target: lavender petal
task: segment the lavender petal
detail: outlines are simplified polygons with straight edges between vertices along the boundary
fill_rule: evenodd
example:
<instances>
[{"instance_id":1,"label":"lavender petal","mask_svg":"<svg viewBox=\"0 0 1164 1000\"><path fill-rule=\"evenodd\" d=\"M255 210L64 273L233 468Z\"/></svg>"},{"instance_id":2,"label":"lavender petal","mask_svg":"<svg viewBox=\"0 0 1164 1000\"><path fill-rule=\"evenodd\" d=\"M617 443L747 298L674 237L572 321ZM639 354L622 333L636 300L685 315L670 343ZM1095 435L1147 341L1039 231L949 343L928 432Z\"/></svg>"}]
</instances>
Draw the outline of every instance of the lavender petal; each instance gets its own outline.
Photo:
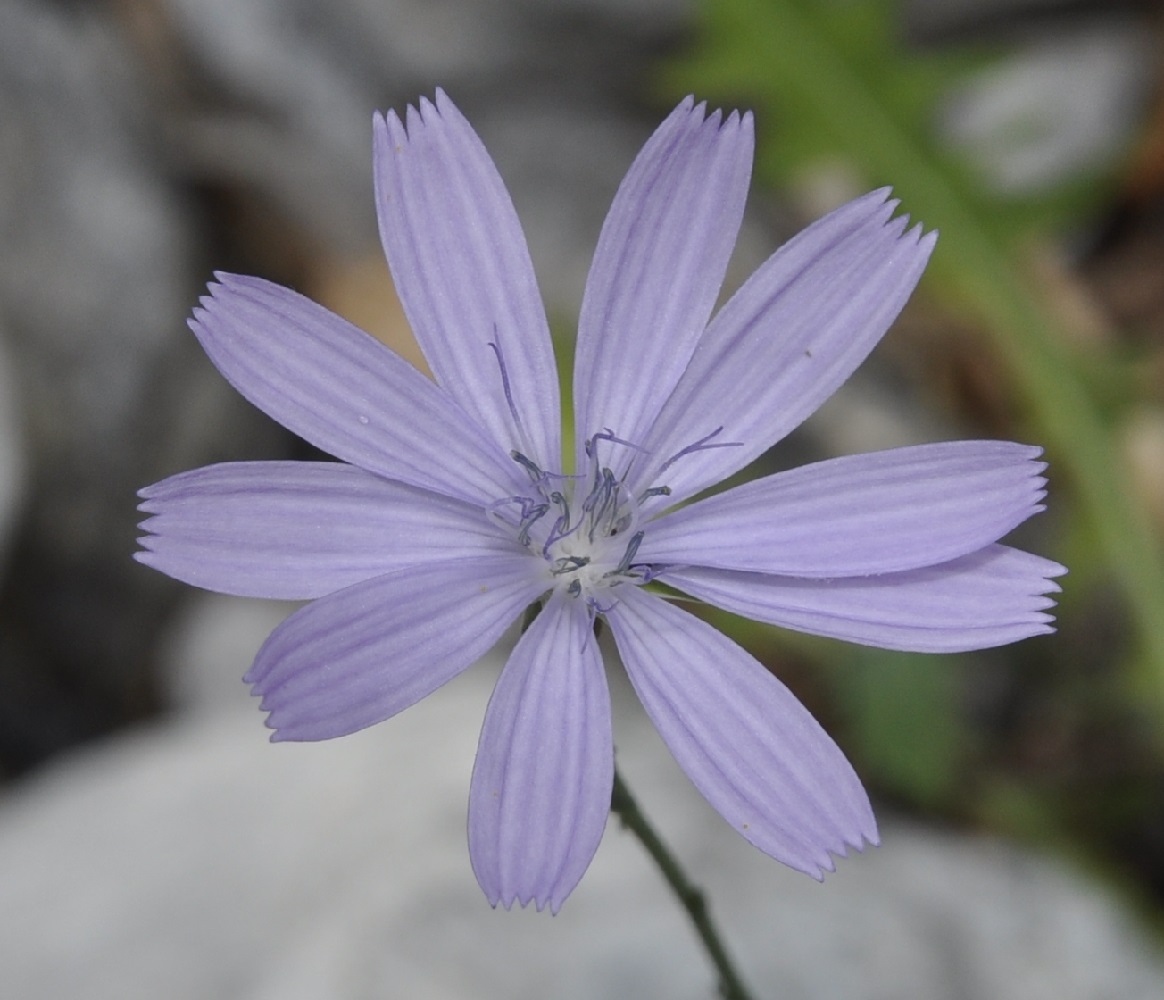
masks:
<instances>
[{"instance_id":1,"label":"lavender petal","mask_svg":"<svg viewBox=\"0 0 1164 1000\"><path fill-rule=\"evenodd\" d=\"M632 684L667 745L694 784L735 830L761 850L791 867L819 879L834 868L833 857L878 841L875 819L861 783L838 747L794 696L754 658L709 625L656 597L629 587L607 618Z\"/></svg>"},{"instance_id":2,"label":"lavender petal","mask_svg":"<svg viewBox=\"0 0 1164 1000\"><path fill-rule=\"evenodd\" d=\"M956 652L999 646L1054 630L1048 609L1055 603L1048 595L1060 589L1051 579L1066 572L1062 566L1038 556L1001 545L990 545L979 551L944 564L899 573L827 580L805 579L693 567L676 568L658 575L660 580L699 599L748 618L796 630L888 649L936 653Z\"/></svg>"},{"instance_id":3,"label":"lavender petal","mask_svg":"<svg viewBox=\"0 0 1164 1000\"><path fill-rule=\"evenodd\" d=\"M189 324L213 362L240 394L281 424L328 453L374 473L472 503L486 504L523 486L523 475L506 453L432 382L374 338L297 293L260 279L219 273Z\"/></svg>"},{"instance_id":4,"label":"lavender petal","mask_svg":"<svg viewBox=\"0 0 1164 1000\"><path fill-rule=\"evenodd\" d=\"M723 122L718 110L705 119L706 108L688 98L664 121L639 154L619 188L599 238L580 313L574 383L579 468L585 468L583 449L586 439L608 427L624 440L639 443L682 373L714 306L741 221L751 169L753 138L751 114L732 114Z\"/></svg>"},{"instance_id":5,"label":"lavender petal","mask_svg":"<svg viewBox=\"0 0 1164 1000\"><path fill-rule=\"evenodd\" d=\"M527 605L547 588L533 560L524 555L490 555L422 564L369 580L317 600L289 617L269 636L244 679L261 699L276 740L322 740L354 732L382 721L419 701L484 655Z\"/></svg>"},{"instance_id":6,"label":"lavender petal","mask_svg":"<svg viewBox=\"0 0 1164 1000\"><path fill-rule=\"evenodd\" d=\"M514 543L493 527L480 507L384 479L347 464L328 462L271 462L224 463L178 474L140 491L142 512L152 515L140 525L148 533L140 540L144 550L134 554L139 561L188 584L228 594L300 601L319 597L373 577L427 561L466 558L485 553L513 551Z\"/></svg>"},{"instance_id":7,"label":"lavender petal","mask_svg":"<svg viewBox=\"0 0 1164 1000\"><path fill-rule=\"evenodd\" d=\"M849 456L811 464L756 480L669 513L651 524L637 556L647 563L678 564L813 578L827 578L897 572L951 561L996 541L1042 507L1044 463L1036 461L1040 448L1007 442L955 441Z\"/></svg>"},{"instance_id":8,"label":"lavender petal","mask_svg":"<svg viewBox=\"0 0 1164 1000\"><path fill-rule=\"evenodd\" d=\"M404 309L436 379L506 450L517 449L543 468L559 467L561 421L557 372L548 325L523 232L505 186L479 137L443 91L437 90L435 104L423 100L406 112L407 129L394 112L375 117L375 187L381 237Z\"/></svg>"},{"instance_id":9,"label":"lavender petal","mask_svg":"<svg viewBox=\"0 0 1164 1000\"><path fill-rule=\"evenodd\" d=\"M889 220L897 202L886 202L887 190L879 190L854 201L809 226L765 262L715 317L643 445L652 458L642 464L628 486L637 493L647 486L669 485L673 502L689 497L745 466L813 413L852 373L876 345L907 300L922 273L934 244L935 234L920 236L920 226L905 233L906 219ZM713 434L715 447L684 451Z\"/></svg>"},{"instance_id":10,"label":"lavender petal","mask_svg":"<svg viewBox=\"0 0 1164 1000\"><path fill-rule=\"evenodd\" d=\"M469 845L474 870L491 906L533 903L540 911L547 903L555 914L583 875L599 845L610 808L613 773L613 746L610 699L603 666L587 610L577 601L559 596L552 598L520 640L501 675L486 714L471 784L469 815Z\"/></svg>"}]
</instances>

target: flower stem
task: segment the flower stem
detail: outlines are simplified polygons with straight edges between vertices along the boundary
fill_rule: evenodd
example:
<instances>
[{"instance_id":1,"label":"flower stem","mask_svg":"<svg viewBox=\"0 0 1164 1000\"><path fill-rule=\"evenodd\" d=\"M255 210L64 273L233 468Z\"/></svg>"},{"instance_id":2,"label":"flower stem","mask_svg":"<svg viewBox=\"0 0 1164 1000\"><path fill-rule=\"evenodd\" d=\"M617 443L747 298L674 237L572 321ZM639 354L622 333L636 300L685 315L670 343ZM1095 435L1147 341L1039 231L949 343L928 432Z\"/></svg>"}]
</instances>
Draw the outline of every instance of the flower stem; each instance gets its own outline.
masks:
<instances>
[{"instance_id":1,"label":"flower stem","mask_svg":"<svg viewBox=\"0 0 1164 1000\"><path fill-rule=\"evenodd\" d=\"M642 812L618 770L616 764L612 794L611 811L639 840L657 866L691 920L707 953L719 976L719 991L724 1000L751 1000L751 994L744 984L729 955L709 911L704 893L687 878L678 861Z\"/></svg>"}]
</instances>

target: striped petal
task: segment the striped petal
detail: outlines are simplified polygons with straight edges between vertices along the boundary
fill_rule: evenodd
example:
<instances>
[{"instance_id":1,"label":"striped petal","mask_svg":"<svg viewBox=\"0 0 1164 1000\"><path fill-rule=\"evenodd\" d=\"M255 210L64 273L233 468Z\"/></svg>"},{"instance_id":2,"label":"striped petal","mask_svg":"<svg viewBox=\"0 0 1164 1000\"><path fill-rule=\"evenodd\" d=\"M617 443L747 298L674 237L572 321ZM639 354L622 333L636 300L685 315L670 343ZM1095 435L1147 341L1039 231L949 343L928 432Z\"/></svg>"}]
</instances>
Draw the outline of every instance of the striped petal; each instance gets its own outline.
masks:
<instances>
[{"instance_id":1,"label":"striped petal","mask_svg":"<svg viewBox=\"0 0 1164 1000\"><path fill-rule=\"evenodd\" d=\"M698 789L737 832L770 856L817 879L834 868L833 857L878 841L875 820L861 783L838 747L794 696L754 658L706 623L652 595L633 587L607 617L631 682L671 752Z\"/></svg>"},{"instance_id":2,"label":"striped petal","mask_svg":"<svg viewBox=\"0 0 1164 1000\"><path fill-rule=\"evenodd\" d=\"M807 465L744 484L661 517L650 525L637 557L650 564L679 564L814 578L825 578L890 573L943 563L978 550L995 541L1042 507L1044 463L1035 461L1042 449L1008 442L958 441L849 456Z\"/></svg>"},{"instance_id":3,"label":"striped petal","mask_svg":"<svg viewBox=\"0 0 1164 1000\"><path fill-rule=\"evenodd\" d=\"M511 494L524 483L518 467L497 444L432 382L372 337L299 294L261 279L218 273L189 324L212 361L238 392L275 420L329 454L381 476L482 505Z\"/></svg>"},{"instance_id":4,"label":"striped petal","mask_svg":"<svg viewBox=\"0 0 1164 1000\"><path fill-rule=\"evenodd\" d=\"M504 538L486 518L483 508L375 476L348 464L325 462L251 462L220 464L182 473L141 490L141 511L151 515L141 526L146 532L137 560L187 583L226 594L301 601L322 596L367 579L427 561L467 558L490 552L514 551L514 540Z\"/></svg>"},{"instance_id":5,"label":"striped petal","mask_svg":"<svg viewBox=\"0 0 1164 1000\"><path fill-rule=\"evenodd\" d=\"M559 383L548 325L523 232L509 196L491 158L469 123L440 89L434 103L424 100L406 111L406 126L394 112L375 118L374 175L381 238L406 315L438 382L508 451L517 448L543 468L561 468Z\"/></svg>"},{"instance_id":6,"label":"striped petal","mask_svg":"<svg viewBox=\"0 0 1164 1000\"><path fill-rule=\"evenodd\" d=\"M933 653L957 652L999 646L1054 630L1048 609L1055 603L1048 595L1060 589L1052 580L1067 571L1060 565L1031 554L1001 545L990 545L979 551L944 564L899 573L828 580L805 579L693 567L678 568L658 575L661 581L730 612L778 626L882 648Z\"/></svg>"},{"instance_id":7,"label":"striped petal","mask_svg":"<svg viewBox=\"0 0 1164 1000\"><path fill-rule=\"evenodd\" d=\"M751 169L753 143L752 116L733 113L723 122L718 111L705 118L706 107L688 98L664 121L639 154L619 188L600 235L586 287L579 322L574 384L579 469L585 468L583 449L587 438L609 427L623 440L640 441L682 373L716 301L741 222Z\"/></svg>"},{"instance_id":8,"label":"striped petal","mask_svg":"<svg viewBox=\"0 0 1164 1000\"><path fill-rule=\"evenodd\" d=\"M669 485L674 503L724 479L770 448L812 413L862 364L904 305L922 273L934 244L935 233L921 238L919 226L906 232L906 219L890 220L897 201L886 201L887 190L878 190L838 209L797 235L761 266L712 321L682 377L645 440L637 441L651 457L643 462L628 485L636 494L648 486Z\"/></svg>"},{"instance_id":9,"label":"striped petal","mask_svg":"<svg viewBox=\"0 0 1164 1000\"><path fill-rule=\"evenodd\" d=\"M547 588L529 555L488 556L423 564L366 581L317 600L289 617L267 639L245 679L261 699L276 740L320 740L344 735L381 722L422 699L484 655L526 606Z\"/></svg>"},{"instance_id":10,"label":"striped petal","mask_svg":"<svg viewBox=\"0 0 1164 1000\"><path fill-rule=\"evenodd\" d=\"M599 845L610 808L613 773L613 746L610 697L588 610L579 601L555 595L520 640L501 675L486 714L471 784L469 815L469 843L474 872L492 906L534 903L540 911L547 903L555 914L583 875Z\"/></svg>"}]
</instances>

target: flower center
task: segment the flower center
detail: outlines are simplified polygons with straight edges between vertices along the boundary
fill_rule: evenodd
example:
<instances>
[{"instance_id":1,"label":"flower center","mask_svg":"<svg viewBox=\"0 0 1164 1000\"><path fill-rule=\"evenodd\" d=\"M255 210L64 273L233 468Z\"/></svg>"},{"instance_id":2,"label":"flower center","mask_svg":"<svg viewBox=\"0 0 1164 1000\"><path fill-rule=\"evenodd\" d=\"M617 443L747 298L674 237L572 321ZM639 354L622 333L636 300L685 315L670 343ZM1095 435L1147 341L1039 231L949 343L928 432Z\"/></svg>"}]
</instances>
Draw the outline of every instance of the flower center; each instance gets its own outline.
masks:
<instances>
[{"instance_id":1,"label":"flower center","mask_svg":"<svg viewBox=\"0 0 1164 1000\"><path fill-rule=\"evenodd\" d=\"M645 533L641 525L641 506L648 498L671 495L669 486L652 486L635 498L625 487L626 471L620 479L598 456L599 447L621 447L642 453L640 446L620 438L609 428L587 439L585 450L589 470L575 477L543 470L519 450L511 450L510 455L528 474L533 488L529 494L501 498L490 506L487 514L498 523L516 532L517 542L545 561L551 589L585 600L593 615L610 610L609 593L621 584L643 585L657 575L657 568L634 560ZM741 446L741 442L716 440L724 429L722 425L674 454L657 468L660 475L682 458L708 449ZM505 398L519 439L524 438L521 417L515 402L501 344L491 340L488 345L495 355Z\"/></svg>"},{"instance_id":2,"label":"flower center","mask_svg":"<svg viewBox=\"0 0 1164 1000\"><path fill-rule=\"evenodd\" d=\"M570 476L546 472L519 451L510 452L513 459L527 471L532 485L531 495L506 498L492 506L491 516L514 529L519 543L545 560L551 588L585 601L596 613L609 609L610 591L623 584L642 585L652 577L651 568L634 560L644 535L639 506L648 496L669 494L667 487L649 489L639 498L631 496L624 483L598 457L599 444L606 443L635 447L607 432L593 436L585 447L590 466L584 475Z\"/></svg>"}]
</instances>

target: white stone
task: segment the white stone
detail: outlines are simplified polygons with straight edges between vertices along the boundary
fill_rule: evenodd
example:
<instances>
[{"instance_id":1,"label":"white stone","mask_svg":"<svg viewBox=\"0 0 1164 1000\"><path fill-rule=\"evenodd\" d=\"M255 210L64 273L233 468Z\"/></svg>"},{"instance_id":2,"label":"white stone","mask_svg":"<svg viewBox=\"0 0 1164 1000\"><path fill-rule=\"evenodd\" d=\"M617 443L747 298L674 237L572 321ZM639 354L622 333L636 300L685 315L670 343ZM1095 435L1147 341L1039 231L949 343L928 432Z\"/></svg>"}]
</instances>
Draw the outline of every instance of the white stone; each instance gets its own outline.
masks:
<instances>
[{"instance_id":1,"label":"white stone","mask_svg":"<svg viewBox=\"0 0 1164 1000\"><path fill-rule=\"evenodd\" d=\"M1155 49L1142 24L1129 18L1089 25L1075 31L1043 37L975 75L959 91L944 102L943 129L946 139L1000 191L1015 194L1052 186L1109 166L1127 147L1140 123L1155 80Z\"/></svg>"},{"instance_id":2,"label":"white stone","mask_svg":"<svg viewBox=\"0 0 1164 1000\"><path fill-rule=\"evenodd\" d=\"M469 774L482 714L497 665L481 663L421 704L368 731L325 744L268 744L257 711L209 706L115 740L47 770L0 804L0 996L34 1000L350 1000L375 997L474 998L711 997L714 982L689 928L638 845L612 822L591 870L558 915L490 910L471 876L464 830ZM822 885L782 867L734 836L686 782L621 684L615 687L621 764L643 803L709 896L757 996L787 998L1025 1000L1149 1000L1163 996L1164 968L1104 892L1064 869L1000 843L885 822L882 847L844 861ZM272 617L271 607L255 603L255 621L213 599L182 647L189 670L231 658L240 674ZM234 643L214 639L214 617L230 621Z\"/></svg>"}]
</instances>

